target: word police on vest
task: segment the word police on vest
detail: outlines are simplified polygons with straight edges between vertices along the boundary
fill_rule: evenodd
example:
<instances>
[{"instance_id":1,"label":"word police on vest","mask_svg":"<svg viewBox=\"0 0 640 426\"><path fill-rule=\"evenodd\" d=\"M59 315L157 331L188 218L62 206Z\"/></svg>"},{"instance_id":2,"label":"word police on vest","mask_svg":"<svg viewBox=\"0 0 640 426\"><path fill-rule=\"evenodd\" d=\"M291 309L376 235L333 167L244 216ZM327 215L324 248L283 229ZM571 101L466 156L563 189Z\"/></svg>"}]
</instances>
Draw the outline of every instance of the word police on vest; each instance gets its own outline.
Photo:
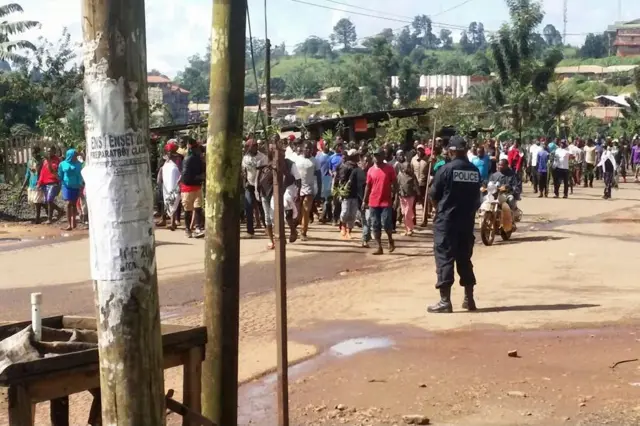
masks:
<instances>
[{"instance_id":1,"label":"word police on vest","mask_svg":"<svg viewBox=\"0 0 640 426\"><path fill-rule=\"evenodd\" d=\"M474 183L480 183L479 172L475 171L461 170L453 170L453 182Z\"/></svg>"}]
</instances>

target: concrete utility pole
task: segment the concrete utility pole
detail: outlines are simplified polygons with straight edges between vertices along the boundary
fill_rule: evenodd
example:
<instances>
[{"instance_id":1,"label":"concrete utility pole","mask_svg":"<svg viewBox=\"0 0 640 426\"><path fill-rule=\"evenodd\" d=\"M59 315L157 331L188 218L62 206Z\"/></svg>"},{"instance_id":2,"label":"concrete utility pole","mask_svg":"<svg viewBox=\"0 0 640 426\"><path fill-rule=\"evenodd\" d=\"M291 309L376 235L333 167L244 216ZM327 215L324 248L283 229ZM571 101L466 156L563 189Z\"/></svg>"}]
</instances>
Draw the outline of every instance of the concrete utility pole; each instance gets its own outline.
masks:
<instances>
[{"instance_id":1,"label":"concrete utility pole","mask_svg":"<svg viewBox=\"0 0 640 426\"><path fill-rule=\"evenodd\" d=\"M211 43L210 108L208 127L206 186L206 216L204 322L208 330L208 341L203 369L203 414L218 425L237 425L238 347L239 325L239 283L241 180L245 51L246 0L214 0Z\"/></svg>"},{"instance_id":2,"label":"concrete utility pole","mask_svg":"<svg viewBox=\"0 0 640 426\"><path fill-rule=\"evenodd\" d=\"M153 200L149 156L149 112L147 94L145 15L144 0L83 0L85 127L86 136L87 164L83 172L85 181L90 221L90 243L91 269L97 305L102 409L103 424L121 426L164 425L163 363L153 225Z\"/></svg>"}]
</instances>

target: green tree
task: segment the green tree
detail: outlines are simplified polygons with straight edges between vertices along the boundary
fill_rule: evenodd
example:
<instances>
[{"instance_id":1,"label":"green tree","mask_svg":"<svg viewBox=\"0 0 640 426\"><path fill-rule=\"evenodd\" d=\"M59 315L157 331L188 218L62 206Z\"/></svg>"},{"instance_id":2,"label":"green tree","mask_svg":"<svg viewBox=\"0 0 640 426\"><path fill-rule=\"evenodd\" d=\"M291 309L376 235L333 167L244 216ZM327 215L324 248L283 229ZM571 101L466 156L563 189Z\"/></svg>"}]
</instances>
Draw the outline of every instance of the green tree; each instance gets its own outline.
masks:
<instances>
[{"instance_id":1,"label":"green tree","mask_svg":"<svg viewBox=\"0 0 640 426\"><path fill-rule=\"evenodd\" d=\"M585 41L579 52L581 57L586 58L603 58L609 55L609 46L607 45L607 41L604 34L595 34L591 33L586 36Z\"/></svg>"},{"instance_id":2,"label":"green tree","mask_svg":"<svg viewBox=\"0 0 640 426\"><path fill-rule=\"evenodd\" d=\"M407 56L413 51L416 46L416 40L412 36L411 32L408 27L404 27L399 33L397 37L395 42L396 46L396 50L401 57Z\"/></svg>"},{"instance_id":3,"label":"green tree","mask_svg":"<svg viewBox=\"0 0 640 426\"><path fill-rule=\"evenodd\" d=\"M60 38L55 44L40 38L31 66L31 78L36 84L43 103L43 116L58 120L65 118L71 108L83 108L82 93L82 86L83 74L76 62L75 48L71 40L70 34L65 27Z\"/></svg>"},{"instance_id":4,"label":"green tree","mask_svg":"<svg viewBox=\"0 0 640 426\"><path fill-rule=\"evenodd\" d=\"M415 41L415 44L419 44L426 49L435 49L440 45L440 40L433 33L433 28L431 19L426 15L418 15L413 19L412 26L414 30L412 35Z\"/></svg>"},{"instance_id":5,"label":"green tree","mask_svg":"<svg viewBox=\"0 0 640 426\"><path fill-rule=\"evenodd\" d=\"M510 16L510 23L502 27L491 43L491 50L495 65L495 71L498 77L495 93L497 103L508 106L510 114L512 128L518 133L521 139L524 130L533 125L540 108L539 98L547 89L549 83L553 77L555 68L562 59L562 53L556 49L548 52L543 61L537 61L533 44L536 27L540 25L544 15L541 4L533 0L506 0Z\"/></svg>"},{"instance_id":6,"label":"green tree","mask_svg":"<svg viewBox=\"0 0 640 426\"><path fill-rule=\"evenodd\" d=\"M188 58L187 65L184 70L179 72L176 77L176 82L182 87L190 91L190 100L197 103L204 103L208 102L209 98L210 68L210 50L203 56L197 54Z\"/></svg>"},{"instance_id":7,"label":"green tree","mask_svg":"<svg viewBox=\"0 0 640 426\"><path fill-rule=\"evenodd\" d=\"M460 47L465 54L469 54L473 53L475 48L472 42L469 37L468 32L464 30L461 32L461 36L459 42Z\"/></svg>"},{"instance_id":8,"label":"green tree","mask_svg":"<svg viewBox=\"0 0 640 426\"><path fill-rule=\"evenodd\" d=\"M332 47L330 42L326 40L316 36L309 37L303 42L296 46L294 53L297 55L301 55L306 57L323 58L328 58L332 57Z\"/></svg>"},{"instance_id":9,"label":"green tree","mask_svg":"<svg viewBox=\"0 0 640 426\"><path fill-rule=\"evenodd\" d=\"M286 83L284 79L279 77L274 77L276 78L271 78L270 82L271 84L271 92L272 94L281 95L285 94L286 90Z\"/></svg>"},{"instance_id":10,"label":"green tree","mask_svg":"<svg viewBox=\"0 0 640 426\"><path fill-rule=\"evenodd\" d=\"M0 24L0 60L9 60L17 63L24 62L28 59L17 51L22 50L29 50L33 51L37 49L31 42L24 40L10 40L11 36L21 34L30 29L41 26L37 21L19 21L9 22L4 19L14 13L24 13L23 8L16 2L0 6L0 18L4 18Z\"/></svg>"},{"instance_id":11,"label":"green tree","mask_svg":"<svg viewBox=\"0 0 640 426\"><path fill-rule=\"evenodd\" d=\"M320 79L318 75L314 71L312 67L301 65L295 68L283 76L286 87L285 92L286 96L293 98L306 98L315 97L321 88Z\"/></svg>"},{"instance_id":12,"label":"green tree","mask_svg":"<svg viewBox=\"0 0 640 426\"><path fill-rule=\"evenodd\" d=\"M355 44L357 37L356 29L353 23L348 18L344 18L339 20L336 24L333 29L333 34L331 35L331 39L334 45L342 45L344 51L348 51Z\"/></svg>"},{"instance_id":13,"label":"green tree","mask_svg":"<svg viewBox=\"0 0 640 426\"><path fill-rule=\"evenodd\" d=\"M446 29L441 29L439 39L440 37L441 45L442 49L448 50L452 50L453 48L453 40L451 35L452 33L450 30Z\"/></svg>"},{"instance_id":14,"label":"green tree","mask_svg":"<svg viewBox=\"0 0 640 426\"><path fill-rule=\"evenodd\" d=\"M399 72L398 96L401 105L405 107L418 100L420 93L419 80L420 78L413 65L413 64L409 58L404 58L401 63Z\"/></svg>"},{"instance_id":15,"label":"green tree","mask_svg":"<svg viewBox=\"0 0 640 426\"><path fill-rule=\"evenodd\" d=\"M468 44L466 49L467 53L474 53L480 50L485 49L487 44L484 27L483 23L479 23L474 21L470 23L468 29L466 33L468 38Z\"/></svg>"},{"instance_id":16,"label":"green tree","mask_svg":"<svg viewBox=\"0 0 640 426\"><path fill-rule=\"evenodd\" d=\"M546 133L553 125L555 128L555 136L565 138L569 135L562 131L564 127L563 125L567 120L563 119L564 115L574 108L582 107L583 101L576 92L572 90L567 84L559 83L554 83L549 85L547 91L540 96L539 101L540 105L539 116L542 125Z\"/></svg>"},{"instance_id":17,"label":"green tree","mask_svg":"<svg viewBox=\"0 0 640 426\"><path fill-rule=\"evenodd\" d=\"M41 94L37 87L30 79L26 72L20 71L7 72L0 73L0 118L0 135L4 136L9 135L10 129L14 126L19 124L28 126L31 129L35 129L37 120L40 114L39 106L41 103Z\"/></svg>"},{"instance_id":18,"label":"green tree","mask_svg":"<svg viewBox=\"0 0 640 426\"><path fill-rule=\"evenodd\" d=\"M549 47L561 46L563 43L563 39L562 34L558 31L554 25L549 24L544 27L543 32L544 39L546 43Z\"/></svg>"}]
</instances>

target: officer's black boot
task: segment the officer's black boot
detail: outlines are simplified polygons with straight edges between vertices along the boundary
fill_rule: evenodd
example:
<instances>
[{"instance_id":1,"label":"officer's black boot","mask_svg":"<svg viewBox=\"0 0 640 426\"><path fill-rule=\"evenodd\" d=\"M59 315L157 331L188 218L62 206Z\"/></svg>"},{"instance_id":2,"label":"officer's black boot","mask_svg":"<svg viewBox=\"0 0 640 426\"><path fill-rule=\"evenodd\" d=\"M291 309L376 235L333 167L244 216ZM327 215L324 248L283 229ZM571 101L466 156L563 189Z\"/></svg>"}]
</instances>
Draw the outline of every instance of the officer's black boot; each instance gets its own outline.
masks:
<instances>
[{"instance_id":1,"label":"officer's black boot","mask_svg":"<svg viewBox=\"0 0 640 426\"><path fill-rule=\"evenodd\" d=\"M476 311L477 309L476 304L474 298L474 287L472 286L469 286L465 287L465 294L464 299L462 304L462 308L467 310L470 311Z\"/></svg>"},{"instance_id":2,"label":"officer's black boot","mask_svg":"<svg viewBox=\"0 0 640 426\"><path fill-rule=\"evenodd\" d=\"M451 313L453 312L451 300L450 295L451 297L451 288L449 287L447 288L440 288L440 294L441 298L439 302L436 304L428 307L427 311L430 313Z\"/></svg>"}]
</instances>

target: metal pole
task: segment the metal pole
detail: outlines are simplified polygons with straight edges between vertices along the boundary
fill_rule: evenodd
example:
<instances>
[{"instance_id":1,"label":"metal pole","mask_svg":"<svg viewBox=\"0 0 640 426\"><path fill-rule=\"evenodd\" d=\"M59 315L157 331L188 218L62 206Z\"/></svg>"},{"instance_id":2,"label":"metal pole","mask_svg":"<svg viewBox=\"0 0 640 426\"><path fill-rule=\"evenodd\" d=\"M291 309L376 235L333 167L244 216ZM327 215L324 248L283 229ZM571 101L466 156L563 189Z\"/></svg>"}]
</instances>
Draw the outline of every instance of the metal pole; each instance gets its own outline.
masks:
<instances>
[{"instance_id":1,"label":"metal pole","mask_svg":"<svg viewBox=\"0 0 640 426\"><path fill-rule=\"evenodd\" d=\"M267 121L267 125L271 127L272 121L271 98L271 44L269 39L266 39L265 64L265 87L266 101ZM265 130L265 137L268 138L267 131L269 130Z\"/></svg>"},{"instance_id":2,"label":"metal pole","mask_svg":"<svg viewBox=\"0 0 640 426\"><path fill-rule=\"evenodd\" d=\"M208 124L208 141L206 151L206 221L204 311L204 323L207 327L208 341L203 369L203 414L217 425L237 425L238 353L239 319L240 235L241 168L242 148L244 81L246 0L213 0L210 87L210 110Z\"/></svg>"},{"instance_id":3,"label":"metal pole","mask_svg":"<svg viewBox=\"0 0 640 426\"><path fill-rule=\"evenodd\" d=\"M423 212L422 225L425 226L428 224L429 211L428 210L429 188L429 182L431 178L432 165L431 164L434 154L435 142L436 136L436 129L437 119L434 115L433 128L432 138L431 145L431 154L429 160L429 166L427 180L427 187L424 200L423 208Z\"/></svg>"},{"instance_id":4,"label":"metal pole","mask_svg":"<svg viewBox=\"0 0 640 426\"><path fill-rule=\"evenodd\" d=\"M276 246L275 255L276 289L276 311L277 345L277 383L278 405L278 426L289 426L288 389L288 346L287 317L286 255L285 224L283 200L284 192L284 171L286 167L284 155L284 147L279 144L275 147L274 159L278 162L274 172L274 221Z\"/></svg>"},{"instance_id":5,"label":"metal pole","mask_svg":"<svg viewBox=\"0 0 640 426\"><path fill-rule=\"evenodd\" d=\"M163 358L160 323L153 216L153 193L151 182L149 151L149 113L147 91L145 0L83 0L85 130L86 136L87 162L83 171L90 219L90 257L98 319L102 418L104 424L124 426L165 423L164 408Z\"/></svg>"},{"instance_id":6,"label":"metal pole","mask_svg":"<svg viewBox=\"0 0 640 426\"><path fill-rule=\"evenodd\" d=\"M284 190L284 171L286 167L283 147L278 143L275 147L274 157L277 162L277 166L274 170L274 221L276 245L275 258L276 284L276 310L277 344L277 382L278 404L278 426L289 426L288 389L288 352L286 275L286 253L285 224L283 200ZM271 42L267 37L266 42L265 67L265 87L266 99L267 121L269 127L265 132L265 136L269 137L272 121L271 98ZM266 1L265 3L265 29L266 27Z\"/></svg>"}]
</instances>

